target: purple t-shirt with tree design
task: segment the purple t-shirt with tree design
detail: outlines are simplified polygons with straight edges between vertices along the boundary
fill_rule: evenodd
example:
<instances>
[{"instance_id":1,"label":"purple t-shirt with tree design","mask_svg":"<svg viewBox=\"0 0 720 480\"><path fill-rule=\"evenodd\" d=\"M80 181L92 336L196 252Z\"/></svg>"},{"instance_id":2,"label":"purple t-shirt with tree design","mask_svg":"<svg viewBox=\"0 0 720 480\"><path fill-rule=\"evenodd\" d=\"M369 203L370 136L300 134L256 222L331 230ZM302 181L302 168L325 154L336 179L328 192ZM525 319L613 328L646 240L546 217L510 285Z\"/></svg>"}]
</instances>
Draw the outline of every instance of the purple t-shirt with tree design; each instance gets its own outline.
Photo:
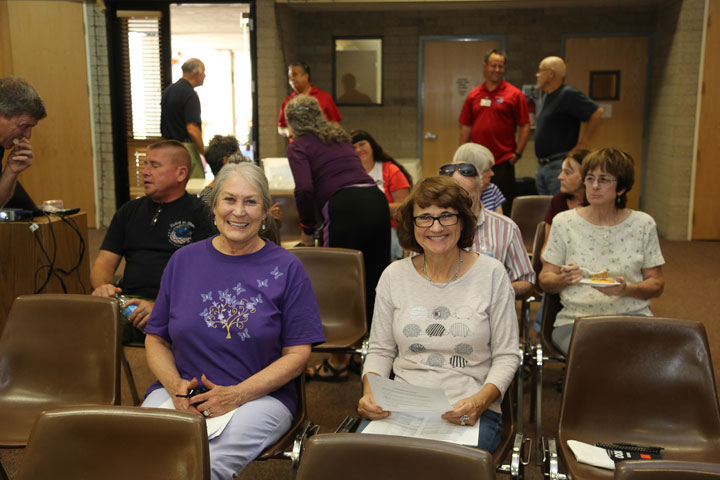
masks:
<instances>
[{"instance_id":1,"label":"purple t-shirt with tree design","mask_svg":"<svg viewBox=\"0 0 720 480\"><path fill-rule=\"evenodd\" d=\"M215 249L210 238L179 249L171 258L163 274L159 293L146 328L146 333L158 335L170 343L178 371L183 379L201 378L203 372L215 385L237 385L281 357L282 347L319 343L325 340L316 301L308 275L297 257L270 242L255 253L239 256L225 255ZM270 394L285 404L290 412L295 412L297 402L295 386L292 381ZM158 381L149 387L147 394L162 386Z\"/></svg>"}]
</instances>

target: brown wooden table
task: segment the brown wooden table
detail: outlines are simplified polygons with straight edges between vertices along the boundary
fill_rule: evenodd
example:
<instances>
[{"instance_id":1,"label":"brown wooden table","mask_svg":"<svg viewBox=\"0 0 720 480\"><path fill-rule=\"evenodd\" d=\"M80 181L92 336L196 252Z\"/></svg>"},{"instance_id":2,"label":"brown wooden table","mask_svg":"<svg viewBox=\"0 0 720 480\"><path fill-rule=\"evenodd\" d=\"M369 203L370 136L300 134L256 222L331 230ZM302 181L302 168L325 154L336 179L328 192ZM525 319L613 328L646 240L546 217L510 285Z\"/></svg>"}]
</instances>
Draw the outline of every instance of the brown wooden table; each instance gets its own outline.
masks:
<instances>
[{"instance_id":1,"label":"brown wooden table","mask_svg":"<svg viewBox=\"0 0 720 480\"><path fill-rule=\"evenodd\" d=\"M62 219L56 215L37 217L31 221L13 222L0 222L0 332L14 299L20 295L38 293L64 293L61 283L64 283L67 293L90 293L91 289L89 277L89 251L86 213L81 212ZM51 275L45 286L39 291L47 279L50 262L41 249L40 244L52 260L55 256L53 271L58 275ZM33 233L30 228L32 222L38 226L37 230ZM84 254L80 260L82 244L80 236L85 245ZM70 272L66 274L59 270Z\"/></svg>"}]
</instances>

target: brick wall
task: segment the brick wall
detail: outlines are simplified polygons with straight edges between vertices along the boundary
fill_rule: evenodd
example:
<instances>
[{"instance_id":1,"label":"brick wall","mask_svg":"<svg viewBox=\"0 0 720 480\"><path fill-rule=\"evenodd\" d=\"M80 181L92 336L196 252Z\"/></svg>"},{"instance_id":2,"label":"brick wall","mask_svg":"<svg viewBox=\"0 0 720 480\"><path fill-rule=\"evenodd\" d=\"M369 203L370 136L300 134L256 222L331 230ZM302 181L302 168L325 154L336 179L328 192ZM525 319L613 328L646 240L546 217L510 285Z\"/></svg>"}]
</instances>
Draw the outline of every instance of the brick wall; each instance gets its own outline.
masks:
<instances>
[{"instance_id":1,"label":"brick wall","mask_svg":"<svg viewBox=\"0 0 720 480\"><path fill-rule=\"evenodd\" d=\"M354 11L308 11L287 3L277 4L278 15L294 19L293 28L285 33L283 44L287 54L288 43L313 69L313 84L328 91L332 89L332 36L337 35L382 35L384 53L384 105L380 107L342 107L343 125L346 129L363 128L370 130L387 151L398 157L417 157L418 79L418 48L420 35L505 35L509 59L506 79L517 85L534 82L538 61L546 56L561 54L563 35L593 33L632 33L647 32L653 34L650 115L649 119L647 172L644 207L657 220L659 233L668 239L685 239L689 212L691 168L704 4L704 0L676 0L655 6L647 5L587 8L489 9L465 10L441 9L421 11L416 10ZM295 29L295 42L288 41L287 36ZM285 73L282 65L276 75Z\"/></svg>"},{"instance_id":2,"label":"brick wall","mask_svg":"<svg viewBox=\"0 0 720 480\"><path fill-rule=\"evenodd\" d=\"M115 211L115 195L113 153L112 131L107 42L105 15L99 11L94 1L89 1L84 4L86 23L86 32L88 44L88 62L91 112L93 125L93 148L96 192L96 208L98 219L97 224L98 228L104 228L108 226Z\"/></svg>"},{"instance_id":3,"label":"brick wall","mask_svg":"<svg viewBox=\"0 0 720 480\"><path fill-rule=\"evenodd\" d=\"M284 28L280 28L274 0L257 0L256 5L257 18L256 37L257 47L259 147L260 157L285 156L287 141L277 134L277 117L281 103L287 93L287 77L283 42L293 42L295 36L292 30L292 18L282 17Z\"/></svg>"},{"instance_id":4,"label":"brick wall","mask_svg":"<svg viewBox=\"0 0 720 480\"><path fill-rule=\"evenodd\" d=\"M343 125L346 129L364 128L372 132L387 151L398 157L417 157L418 79L418 53L420 36L433 35L505 35L509 58L506 79L516 85L535 83L535 74L539 61L546 56L561 54L563 34L651 32L655 27L655 12L648 6L613 8L577 9L571 8L519 9L433 10L373 11L307 12L282 3L278 8L294 11L297 18L297 47L299 55L313 67L313 83L320 88L330 91L332 87L332 35L383 35L384 73L384 105L380 107L342 107Z\"/></svg>"},{"instance_id":5,"label":"brick wall","mask_svg":"<svg viewBox=\"0 0 720 480\"><path fill-rule=\"evenodd\" d=\"M651 94L649 122L647 166L644 210L653 216L658 225L658 230L663 237L670 239L687 240L691 189L691 171L694 154L694 136L700 63L700 48L703 30L704 0L679 0L666 6L658 12L654 50L652 54Z\"/></svg>"}]
</instances>

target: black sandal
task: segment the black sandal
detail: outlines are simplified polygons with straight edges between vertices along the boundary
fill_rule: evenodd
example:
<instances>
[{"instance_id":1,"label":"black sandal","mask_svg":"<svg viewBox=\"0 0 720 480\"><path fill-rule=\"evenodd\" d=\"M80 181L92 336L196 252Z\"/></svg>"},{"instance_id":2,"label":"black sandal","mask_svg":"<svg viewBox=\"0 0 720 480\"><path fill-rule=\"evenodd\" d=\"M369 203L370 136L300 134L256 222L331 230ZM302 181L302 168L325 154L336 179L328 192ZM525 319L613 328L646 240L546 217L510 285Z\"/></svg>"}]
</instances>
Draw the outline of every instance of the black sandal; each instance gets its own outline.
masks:
<instances>
[{"instance_id":1,"label":"black sandal","mask_svg":"<svg viewBox=\"0 0 720 480\"><path fill-rule=\"evenodd\" d=\"M315 367L313 373L306 372L306 380L315 380L333 383L339 383L346 382L349 376L347 372L348 370L347 366L342 368L338 369L329 364L328 359L324 359L321 364ZM330 374L324 375L320 374L321 370Z\"/></svg>"}]
</instances>

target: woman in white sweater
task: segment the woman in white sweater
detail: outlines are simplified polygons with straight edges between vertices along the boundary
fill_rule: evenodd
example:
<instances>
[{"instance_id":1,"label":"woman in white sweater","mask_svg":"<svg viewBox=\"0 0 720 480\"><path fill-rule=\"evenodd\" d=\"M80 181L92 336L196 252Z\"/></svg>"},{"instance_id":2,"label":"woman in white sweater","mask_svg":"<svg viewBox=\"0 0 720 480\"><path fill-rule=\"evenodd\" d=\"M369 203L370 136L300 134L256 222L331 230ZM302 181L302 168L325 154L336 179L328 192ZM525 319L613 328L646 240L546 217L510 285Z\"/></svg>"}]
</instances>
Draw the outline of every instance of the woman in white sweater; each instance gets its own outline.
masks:
<instances>
[{"instance_id":1,"label":"woman in white sweater","mask_svg":"<svg viewBox=\"0 0 720 480\"><path fill-rule=\"evenodd\" d=\"M366 376L372 374L387 377L394 371L395 380L420 386L444 389L453 407L441 417L455 424L471 426L480 421L478 447L491 452L499 445L502 424L500 405L502 396L510 384L519 365L518 344L518 328L512 287L502 264L495 259L464 250L472 245L477 220L471 209L472 202L468 194L448 177L432 177L419 182L398 210L398 235L402 247L420 254L391 264L384 272L378 284L369 349L363 372L364 392L357 409L360 415L371 420L385 418L391 414L376 405Z\"/></svg>"}]
</instances>

